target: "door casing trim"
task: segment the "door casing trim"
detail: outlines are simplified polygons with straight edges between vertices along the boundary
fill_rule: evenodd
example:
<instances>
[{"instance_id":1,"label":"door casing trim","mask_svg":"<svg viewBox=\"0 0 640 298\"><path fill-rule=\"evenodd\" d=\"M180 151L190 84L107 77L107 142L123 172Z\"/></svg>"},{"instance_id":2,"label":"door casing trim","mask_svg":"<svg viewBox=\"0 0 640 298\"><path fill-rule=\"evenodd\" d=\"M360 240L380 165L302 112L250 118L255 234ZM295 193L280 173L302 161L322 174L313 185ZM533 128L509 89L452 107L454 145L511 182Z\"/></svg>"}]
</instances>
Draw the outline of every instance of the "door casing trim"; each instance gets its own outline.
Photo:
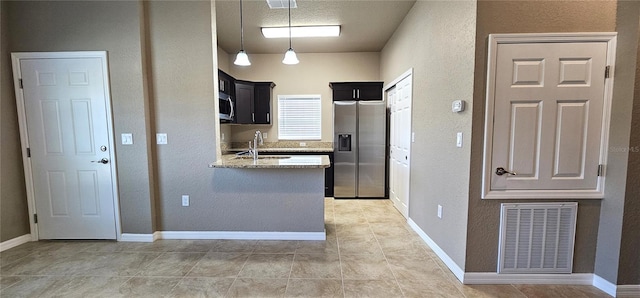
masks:
<instances>
[{"instance_id":1,"label":"door casing trim","mask_svg":"<svg viewBox=\"0 0 640 298\"><path fill-rule=\"evenodd\" d=\"M116 240L121 241L121 229L116 159L112 107L110 92L110 87L108 63L108 56L106 51L70 51L68 52L17 52L11 53L12 65L13 69L14 87L16 99L20 136L27 197L31 240L34 241L39 241L38 230L38 224L34 222L35 206L35 194L33 180L31 160L26 156L26 148L29 148L28 134L26 118L26 111L24 103L24 93L19 81L22 77L20 67L21 60L34 59L61 59L84 58L100 58L102 63L103 75L105 86L105 100L106 106L108 138L109 149L109 155L111 171L112 187Z\"/></svg>"},{"instance_id":2,"label":"door casing trim","mask_svg":"<svg viewBox=\"0 0 640 298\"><path fill-rule=\"evenodd\" d=\"M520 190L492 191L490 183L492 172L492 154L495 89L493 85L496 72L496 61L498 44L539 43L563 43L586 42L607 42L606 64L611 66L610 77L605 80L604 90L603 119L601 131L599 164L606 165L608 151L611 105L613 93L617 36L617 32L591 32L589 33L535 33L513 34L490 34L488 42L487 74L486 83L483 159L482 192L481 199L599 199L604 198L605 175L598 177L596 189L590 190Z\"/></svg>"}]
</instances>

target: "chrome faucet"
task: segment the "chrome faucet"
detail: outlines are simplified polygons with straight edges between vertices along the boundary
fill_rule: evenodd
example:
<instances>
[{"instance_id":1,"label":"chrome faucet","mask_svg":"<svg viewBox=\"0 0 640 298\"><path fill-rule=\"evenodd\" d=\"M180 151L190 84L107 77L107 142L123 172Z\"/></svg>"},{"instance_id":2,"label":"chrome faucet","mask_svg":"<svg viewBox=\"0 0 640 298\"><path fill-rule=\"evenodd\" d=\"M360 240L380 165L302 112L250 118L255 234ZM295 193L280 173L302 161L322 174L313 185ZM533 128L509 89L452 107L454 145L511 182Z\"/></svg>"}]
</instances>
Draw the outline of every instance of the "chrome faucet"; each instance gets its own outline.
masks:
<instances>
[{"instance_id":1,"label":"chrome faucet","mask_svg":"<svg viewBox=\"0 0 640 298\"><path fill-rule=\"evenodd\" d=\"M258 147L259 145L263 145L263 138L262 134L259 130L255 132L253 143L253 146L251 146L251 141L250 144L250 149L249 147L250 155L251 153L255 162L258 158Z\"/></svg>"}]
</instances>

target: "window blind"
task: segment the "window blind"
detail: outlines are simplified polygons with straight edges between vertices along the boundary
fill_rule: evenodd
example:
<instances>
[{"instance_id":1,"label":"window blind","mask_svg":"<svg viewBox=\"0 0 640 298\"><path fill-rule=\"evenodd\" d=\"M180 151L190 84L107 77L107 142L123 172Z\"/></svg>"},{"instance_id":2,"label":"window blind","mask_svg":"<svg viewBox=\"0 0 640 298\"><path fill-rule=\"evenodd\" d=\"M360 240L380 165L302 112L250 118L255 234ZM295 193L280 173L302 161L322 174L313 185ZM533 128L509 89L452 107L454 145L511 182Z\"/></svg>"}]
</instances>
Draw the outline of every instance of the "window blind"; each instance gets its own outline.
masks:
<instances>
[{"instance_id":1,"label":"window blind","mask_svg":"<svg viewBox=\"0 0 640 298\"><path fill-rule=\"evenodd\" d=\"M278 138L282 140L321 140L321 99L320 95L278 95Z\"/></svg>"}]
</instances>

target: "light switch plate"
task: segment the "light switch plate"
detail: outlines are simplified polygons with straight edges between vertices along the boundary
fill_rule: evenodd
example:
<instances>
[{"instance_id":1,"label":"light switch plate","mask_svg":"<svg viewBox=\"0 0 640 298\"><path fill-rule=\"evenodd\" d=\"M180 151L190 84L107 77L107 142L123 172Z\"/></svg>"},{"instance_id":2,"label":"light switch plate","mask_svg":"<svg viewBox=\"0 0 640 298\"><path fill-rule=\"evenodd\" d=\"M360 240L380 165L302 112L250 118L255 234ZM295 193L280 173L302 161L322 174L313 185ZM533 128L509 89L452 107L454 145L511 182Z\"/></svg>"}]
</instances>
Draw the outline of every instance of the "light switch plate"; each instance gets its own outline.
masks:
<instances>
[{"instance_id":1,"label":"light switch plate","mask_svg":"<svg viewBox=\"0 0 640 298\"><path fill-rule=\"evenodd\" d=\"M182 195L182 206L186 207L190 205L190 200L189 195Z\"/></svg>"},{"instance_id":2,"label":"light switch plate","mask_svg":"<svg viewBox=\"0 0 640 298\"><path fill-rule=\"evenodd\" d=\"M133 144L133 140L132 133L122 133L121 136L121 141L123 145L131 145Z\"/></svg>"},{"instance_id":3,"label":"light switch plate","mask_svg":"<svg viewBox=\"0 0 640 298\"><path fill-rule=\"evenodd\" d=\"M441 219L442 217L443 209L442 205L438 205L437 212L438 219L439 218Z\"/></svg>"},{"instance_id":4,"label":"light switch plate","mask_svg":"<svg viewBox=\"0 0 640 298\"><path fill-rule=\"evenodd\" d=\"M456 136L456 145L459 149L460 148L463 146L463 134L462 132L458 132Z\"/></svg>"},{"instance_id":5,"label":"light switch plate","mask_svg":"<svg viewBox=\"0 0 640 298\"><path fill-rule=\"evenodd\" d=\"M167 144L167 134L165 133L157 133L156 136L157 144Z\"/></svg>"},{"instance_id":6,"label":"light switch plate","mask_svg":"<svg viewBox=\"0 0 640 298\"><path fill-rule=\"evenodd\" d=\"M411 142L414 143L415 141L415 132L412 132L411 135Z\"/></svg>"}]
</instances>

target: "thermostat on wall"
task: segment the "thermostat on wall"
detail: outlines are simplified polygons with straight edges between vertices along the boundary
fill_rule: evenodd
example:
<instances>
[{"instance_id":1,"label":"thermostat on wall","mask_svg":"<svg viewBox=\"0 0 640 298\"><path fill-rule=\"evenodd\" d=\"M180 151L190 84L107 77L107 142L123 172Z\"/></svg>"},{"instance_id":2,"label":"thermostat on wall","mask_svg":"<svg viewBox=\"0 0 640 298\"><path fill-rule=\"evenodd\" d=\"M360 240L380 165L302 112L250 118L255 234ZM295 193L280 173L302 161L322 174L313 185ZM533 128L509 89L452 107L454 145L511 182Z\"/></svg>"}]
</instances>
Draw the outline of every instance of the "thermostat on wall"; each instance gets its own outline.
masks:
<instances>
[{"instance_id":1,"label":"thermostat on wall","mask_svg":"<svg viewBox=\"0 0 640 298\"><path fill-rule=\"evenodd\" d=\"M464 111L465 107L465 102L462 100L455 100L457 101L453 101L452 106L452 112L460 112Z\"/></svg>"}]
</instances>

